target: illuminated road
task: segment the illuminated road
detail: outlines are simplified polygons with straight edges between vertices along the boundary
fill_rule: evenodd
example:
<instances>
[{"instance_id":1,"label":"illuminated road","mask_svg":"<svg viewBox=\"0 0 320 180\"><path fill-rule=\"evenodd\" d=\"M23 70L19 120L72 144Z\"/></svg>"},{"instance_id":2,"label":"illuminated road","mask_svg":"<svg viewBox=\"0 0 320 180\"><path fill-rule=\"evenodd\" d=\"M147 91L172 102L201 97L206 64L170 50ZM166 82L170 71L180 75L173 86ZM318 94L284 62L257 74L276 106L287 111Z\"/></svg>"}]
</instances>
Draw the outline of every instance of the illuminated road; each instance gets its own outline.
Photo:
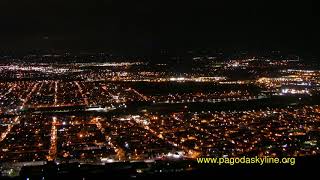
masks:
<instances>
[{"instance_id":1,"label":"illuminated road","mask_svg":"<svg viewBox=\"0 0 320 180\"><path fill-rule=\"evenodd\" d=\"M8 126L6 130L1 134L0 138L0 142L2 142L7 136L10 132L14 126L15 124L19 124L20 122L20 117L19 116L13 119L13 123L9 125Z\"/></svg>"},{"instance_id":2,"label":"illuminated road","mask_svg":"<svg viewBox=\"0 0 320 180\"><path fill-rule=\"evenodd\" d=\"M116 156L117 160L124 160L126 159L125 155L125 151L121 148L118 146L113 142L112 141L111 137L105 134L105 130L102 126L99 120L99 118L93 118L90 122L96 125L98 129L102 132L103 135L105 135L105 139L107 140L109 145L113 148L116 153Z\"/></svg>"},{"instance_id":3,"label":"illuminated road","mask_svg":"<svg viewBox=\"0 0 320 180\"><path fill-rule=\"evenodd\" d=\"M33 87L32 89L23 101L22 107L23 107L27 104L30 99L32 95L32 92L33 94L36 90L39 84L40 83L36 83Z\"/></svg>"},{"instance_id":4,"label":"illuminated road","mask_svg":"<svg viewBox=\"0 0 320 180\"><path fill-rule=\"evenodd\" d=\"M132 91L143 99L145 100L143 101L148 101L148 97L145 96L134 89L132 88L130 88L128 89Z\"/></svg>"},{"instance_id":5,"label":"illuminated road","mask_svg":"<svg viewBox=\"0 0 320 180\"><path fill-rule=\"evenodd\" d=\"M51 130L50 142L49 155L47 157L48 160L51 161L55 160L56 159L57 151L57 126L56 128L57 122L57 118L55 117L53 117Z\"/></svg>"},{"instance_id":6,"label":"illuminated road","mask_svg":"<svg viewBox=\"0 0 320 180\"><path fill-rule=\"evenodd\" d=\"M83 90L80 85L77 81L74 82L78 88L80 93L81 93L81 97L82 96L84 100L84 104L87 105L89 105L87 97L83 92Z\"/></svg>"},{"instance_id":7,"label":"illuminated road","mask_svg":"<svg viewBox=\"0 0 320 180\"><path fill-rule=\"evenodd\" d=\"M186 148L188 147L183 146L176 142L171 141L163 137L162 134L161 134L156 131L152 129L147 125L144 125L140 123L134 119L137 124L138 124L146 130L147 130L152 134L160 139L164 140L165 141L171 145L180 149L184 151L185 152L187 157L189 158L193 158L193 159L197 158L200 154L199 152L192 149Z\"/></svg>"},{"instance_id":8,"label":"illuminated road","mask_svg":"<svg viewBox=\"0 0 320 180\"><path fill-rule=\"evenodd\" d=\"M154 102L154 103L163 104L161 103L168 104L177 104L193 102L201 102L212 103L229 102L245 101L249 101L254 100L264 99L268 98L268 96L262 95L257 95L259 96L254 96L236 97L232 97L216 99L196 99L188 100L170 100Z\"/></svg>"},{"instance_id":9,"label":"illuminated road","mask_svg":"<svg viewBox=\"0 0 320 180\"><path fill-rule=\"evenodd\" d=\"M13 124L8 125L7 129L2 133L1 132L0 142L2 142L7 136L11 131L14 126L15 125L20 123L20 118L19 116L15 118L14 119L12 123ZM33 87L32 89L23 101L22 106L23 108L27 102L28 102L31 97L32 93L37 89L39 83L36 83Z\"/></svg>"},{"instance_id":10,"label":"illuminated road","mask_svg":"<svg viewBox=\"0 0 320 180\"><path fill-rule=\"evenodd\" d=\"M7 95L12 92L12 90L16 88L17 86L17 84L13 84L15 85L11 87L10 88L7 92L2 95L1 94L1 98L6 96Z\"/></svg>"},{"instance_id":11,"label":"illuminated road","mask_svg":"<svg viewBox=\"0 0 320 180\"><path fill-rule=\"evenodd\" d=\"M54 106L56 106L58 101L58 94L57 96L58 90L58 81L55 81L55 88L54 101Z\"/></svg>"}]
</instances>

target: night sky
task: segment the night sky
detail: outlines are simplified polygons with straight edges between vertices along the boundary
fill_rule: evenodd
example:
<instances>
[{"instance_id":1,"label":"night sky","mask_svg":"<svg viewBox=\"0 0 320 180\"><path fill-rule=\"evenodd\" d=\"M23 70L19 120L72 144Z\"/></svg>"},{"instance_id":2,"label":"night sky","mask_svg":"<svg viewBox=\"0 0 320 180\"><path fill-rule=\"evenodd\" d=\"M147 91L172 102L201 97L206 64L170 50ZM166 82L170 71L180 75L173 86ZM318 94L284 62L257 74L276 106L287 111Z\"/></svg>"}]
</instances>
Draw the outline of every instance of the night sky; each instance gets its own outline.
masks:
<instances>
[{"instance_id":1,"label":"night sky","mask_svg":"<svg viewBox=\"0 0 320 180\"><path fill-rule=\"evenodd\" d=\"M108 50L126 52L151 52L155 50L164 48L175 49L180 48L184 49L201 48L235 48L253 50L265 49L294 51L314 54L318 53L319 45L319 15L311 1L292 2L288 1L277 2L272 0L240 1L223 0L219 1L195 1L191 2L177 1L173 2L167 1L148 1L94 0L31 0L27 1L15 0L0 0L0 7L0 51L28 51L34 49L46 49L88 51L103 51Z\"/></svg>"}]
</instances>

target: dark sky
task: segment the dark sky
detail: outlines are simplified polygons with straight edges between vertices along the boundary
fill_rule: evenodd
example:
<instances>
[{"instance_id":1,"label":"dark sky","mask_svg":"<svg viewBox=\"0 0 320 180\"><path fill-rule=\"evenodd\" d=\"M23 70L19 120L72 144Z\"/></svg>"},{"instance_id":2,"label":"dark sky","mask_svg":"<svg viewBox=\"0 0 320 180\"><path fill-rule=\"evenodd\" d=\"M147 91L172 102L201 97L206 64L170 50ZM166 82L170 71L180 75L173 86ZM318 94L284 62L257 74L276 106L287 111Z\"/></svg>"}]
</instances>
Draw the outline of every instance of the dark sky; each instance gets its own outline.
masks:
<instances>
[{"instance_id":1,"label":"dark sky","mask_svg":"<svg viewBox=\"0 0 320 180\"><path fill-rule=\"evenodd\" d=\"M191 2L181 1L158 1L154 0L144 1L134 0L128 1L114 0L0 0L0 50L22 51L36 49L43 49L98 50L138 51L145 52L160 48L196 48L209 47L214 48L275 49L314 53L319 49L319 13L315 10L313 2L305 0L299 2L289 1L257 0L253 1L239 0L214 0L210 1L196 0Z\"/></svg>"}]
</instances>

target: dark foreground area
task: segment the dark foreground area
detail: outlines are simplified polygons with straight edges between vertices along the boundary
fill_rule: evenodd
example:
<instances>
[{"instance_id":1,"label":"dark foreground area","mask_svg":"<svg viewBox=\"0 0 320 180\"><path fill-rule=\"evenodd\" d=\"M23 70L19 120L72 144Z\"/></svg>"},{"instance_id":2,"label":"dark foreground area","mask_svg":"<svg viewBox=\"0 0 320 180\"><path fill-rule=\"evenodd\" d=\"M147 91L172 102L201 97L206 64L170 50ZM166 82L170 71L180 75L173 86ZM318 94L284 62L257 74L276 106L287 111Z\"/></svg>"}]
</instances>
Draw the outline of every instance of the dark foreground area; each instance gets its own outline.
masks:
<instances>
[{"instance_id":1,"label":"dark foreground area","mask_svg":"<svg viewBox=\"0 0 320 180\"><path fill-rule=\"evenodd\" d=\"M250 178L270 177L268 178L277 177L300 178L311 177L318 173L320 160L319 156L315 156L311 157L296 158L296 164L292 166L288 164L268 164L264 165L250 164L236 164L232 166L228 165L206 164L199 164L195 161L191 160L175 161L174 160L166 161L161 160L152 162L127 162L107 163L104 165L94 165L73 163L56 165L56 164L51 163L41 166L35 166L23 167L20 173L19 177L12 178L6 177L2 177L1 179L66 179L113 179L117 178L126 179L174 178L223 178L227 177L234 178Z\"/></svg>"}]
</instances>

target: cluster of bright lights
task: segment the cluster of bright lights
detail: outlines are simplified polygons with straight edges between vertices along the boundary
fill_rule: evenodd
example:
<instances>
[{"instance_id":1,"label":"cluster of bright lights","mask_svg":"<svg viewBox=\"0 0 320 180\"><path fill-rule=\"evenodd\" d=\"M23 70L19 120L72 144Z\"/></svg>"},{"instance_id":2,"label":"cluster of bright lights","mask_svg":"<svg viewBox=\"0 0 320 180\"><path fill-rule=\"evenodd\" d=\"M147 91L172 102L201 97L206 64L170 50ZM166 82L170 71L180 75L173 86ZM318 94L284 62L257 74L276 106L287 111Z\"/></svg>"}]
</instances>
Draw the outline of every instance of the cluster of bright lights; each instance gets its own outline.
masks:
<instances>
[{"instance_id":1,"label":"cluster of bright lights","mask_svg":"<svg viewBox=\"0 0 320 180\"><path fill-rule=\"evenodd\" d=\"M308 89L304 89L300 90L288 88L285 88L281 90L281 93L286 94L310 94L309 90Z\"/></svg>"},{"instance_id":2,"label":"cluster of bright lights","mask_svg":"<svg viewBox=\"0 0 320 180\"><path fill-rule=\"evenodd\" d=\"M70 70L71 69L65 68L58 68L50 66L22 66L14 65L10 65L8 66L0 66L0 70L4 70L17 71L34 71L48 73L64 73Z\"/></svg>"}]
</instances>

